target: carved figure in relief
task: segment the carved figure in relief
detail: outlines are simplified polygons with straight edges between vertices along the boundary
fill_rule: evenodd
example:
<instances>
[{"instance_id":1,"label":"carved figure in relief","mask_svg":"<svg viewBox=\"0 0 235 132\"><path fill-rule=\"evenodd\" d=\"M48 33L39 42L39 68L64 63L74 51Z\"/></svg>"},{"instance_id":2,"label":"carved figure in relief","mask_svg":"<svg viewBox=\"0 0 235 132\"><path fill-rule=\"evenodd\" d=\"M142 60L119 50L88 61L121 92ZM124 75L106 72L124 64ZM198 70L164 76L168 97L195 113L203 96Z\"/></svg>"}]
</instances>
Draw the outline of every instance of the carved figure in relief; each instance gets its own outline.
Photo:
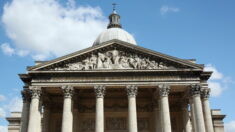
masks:
<instances>
[{"instance_id":1,"label":"carved figure in relief","mask_svg":"<svg viewBox=\"0 0 235 132\"><path fill-rule=\"evenodd\" d=\"M112 61L114 65L120 65L119 62L120 56L118 51L117 50L113 50L112 52L111 50L112 56Z\"/></svg>"},{"instance_id":2,"label":"carved figure in relief","mask_svg":"<svg viewBox=\"0 0 235 132\"><path fill-rule=\"evenodd\" d=\"M86 59L82 61L84 65L84 70L88 70L92 68L92 64L90 62L89 58L86 58Z\"/></svg>"},{"instance_id":3,"label":"carved figure in relief","mask_svg":"<svg viewBox=\"0 0 235 132\"><path fill-rule=\"evenodd\" d=\"M101 53L98 53L97 67L99 70L99 68L103 68L104 66L103 67L103 63L105 60L105 55Z\"/></svg>"},{"instance_id":4,"label":"carved figure in relief","mask_svg":"<svg viewBox=\"0 0 235 132\"><path fill-rule=\"evenodd\" d=\"M109 57L105 57L105 61L103 63L103 68L106 69L110 69L111 67L111 63L112 65L111 59Z\"/></svg>"},{"instance_id":5,"label":"carved figure in relief","mask_svg":"<svg viewBox=\"0 0 235 132\"><path fill-rule=\"evenodd\" d=\"M141 60L136 54L134 58L135 62L135 66L136 64L135 68L140 69L141 67L141 63L140 65L141 61Z\"/></svg>"},{"instance_id":6,"label":"carved figure in relief","mask_svg":"<svg viewBox=\"0 0 235 132\"><path fill-rule=\"evenodd\" d=\"M97 55L96 57L93 53L90 59L91 68L93 69L97 68Z\"/></svg>"},{"instance_id":7,"label":"carved figure in relief","mask_svg":"<svg viewBox=\"0 0 235 132\"><path fill-rule=\"evenodd\" d=\"M84 70L103 69L167 69L168 67L162 62L158 62L154 60L150 60L149 58L145 58L135 54L124 53L115 49L116 50L113 50L102 53L93 54L85 59L79 62L68 64L61 68L55 68L55 70Z\"/></svg>"},{"instance_id":8,"label":"carved figure in relief","mask_svg":"<svg viewBox=\"0 0 235 132\"><path fill-rule=\"evenodd\" d=\"M128 61L129 61L127 57L123 56L121 56L120 61L120 67L123 69L130 69L130 66Z\"/></svg>"},{"instance_id":9,"label":"carved figure in relief","mask_svg":"<svg viewBox=\"0 0 235 132\"><path fill-rule=\"evenodd\" d=\"M146 69L148 67L149 63L148 61L150 60L147 59L143 59L140 63L140 69Z\"/></svg>"},{"instance_id":10,"label":"carved figure in relief","mask_svg":"<svg viewBox=\"0 0 235 132\"><path fill-rule=\"evenodd\" d=\"M131 56L129 59L129 63L132 68L135 69L137 68L137 64L135 60L135 58L134 60Z\"/></svg>"}]
</instances>

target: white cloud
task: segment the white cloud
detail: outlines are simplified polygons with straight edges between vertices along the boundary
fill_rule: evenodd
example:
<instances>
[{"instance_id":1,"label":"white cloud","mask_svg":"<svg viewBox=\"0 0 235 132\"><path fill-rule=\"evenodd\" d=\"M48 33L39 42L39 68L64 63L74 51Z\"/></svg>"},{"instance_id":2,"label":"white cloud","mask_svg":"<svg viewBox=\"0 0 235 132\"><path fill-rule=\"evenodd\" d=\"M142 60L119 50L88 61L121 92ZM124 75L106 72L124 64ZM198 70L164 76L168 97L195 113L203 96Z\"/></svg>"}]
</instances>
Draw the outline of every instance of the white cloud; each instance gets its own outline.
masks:
<instances>
[{"instance_id":1,"label":"white cloud","mask_svg":"<svg viewBox=\"0 0 235 132\"><path fill-rule=\"evenodd\" d=\"M15 97L10 100L8 100L7 104L1 106L0 109L0 119L2 116L2 118L7 116L10 112L20 112L22 111L22 107L23 103L21 98L17 97Z\"/></svg>"},{"instance_id":2,"label":"white cloud","mask_svg":"<svg viewBox=\"0 0 235 132\"><path fill-rule=\"evenodd\" d=\"M10 112L21 112L22 111L22 107L23 103L21 98L17 97L13 98L10 100L10 101L4 108Z\"/></svg>"},{"instance_id":3,"label":"white cloud","mask_svg":"<svg viewBox=\"0 0 235 132\"><path fill-rule=\"evenodd\" d=\"M217 82L209 81L208 83L210 89L211 87L211 95L215 97L217 97L217 96L221 95L224 89L221 85L221 83Z\"/></svg>"},{"instance_id":4,"label":"white cloud","mask_svg":"<svg viewBox=\"0 0 235 132\"><path fill-rule=\"evenodd\" d=\"M4 109L0 107L0 118L2 118L6 116L6 113Z\"/></svg>"},{"instance_id":5,"label":"white cloud","mask_svg":"<svg viewBox=\"0 0 235 132\"><path fill-rule=\"evenodd\" d=\"M6 99L4 95L0 95L0 101L4 101Z\"/></svg>"},{"instance_id":6,"label":"white cloud","mask_svg":"<svg viewBox=\"0 0 235 132\"><path fill-rule=\"evenodd\" d=\"M8 132L7 127L8 126L0 126L0 132Z\"/></svg>"},{"instance_id":7,"label":"white cloud","mask_svg":"<svg viewBox=\"0 0 235 132\"><path fill-rule=\"evenodd\" d=\"M211 77L208 82L209 88L211 88L211 96L213 97L217 97L221 95L222 93L226 88L228 84L229 83L231 82L230 78L225 76L220 72L219 72L215 66L211 64L207 64L204 69L204 71L213 71L213 72L211 76Z\"/></svg>"},{"instance_id":8,"label":"white cloud","mask_svg":"<svg viewBox=\"0 0 235 132\"><path fill-rule=\"evenodd\" d=\"M225 132L235 132L235 121L230 121L229 123L225 123Z\"/></svg>"},{"instance_id":9,"label":"white cloud","mask_svg":"<svg viewBox=\"0 0 235 132\"><path fill-rule=\"evenodd\" d=\"M175 7L171 7L166 5L162 5L164 6L161 6L160 11L161 15L164 15L171 12L175 13L180 11L180 9Z\"/></svg>"},{"instance_id":10,"label":"white cloud","mask_svg":"<svg viewBox=\"0 0 235 132\"><path fill-rule=\"evenodd\" d=\"M0 46L2 51L5 55L9 55L10 56L14 54L15 52L15 50L7 43L2 43L4 44L0 44L2 45Z\"/></svg>"},{"instance_id":11,"label":"white cloud","mask_svg":"<svg viewBox=\"0 0 235 132\"><path fill-rule=\"evenodd\" d=\"M223 74L219 72L218 71L213 65L210 64L206 65L207 66L203 69L206 71L213 71L212 75L210 79L211 80L219 80L223 78Z\"/></svg>"},{"instance_id":12,"label":"white cloud","mask_svg":"<svg viewBox=\"0 0 235 132\"><path fill-rule=\"evenodd\" d=\"M57 57L63 55L85 48L91 46L93 42L100 32L104 30L107 24L107 19L103 15L102 10L98 7L82 6L76 7L76 4L74 0L67 0L68 6L66 7L61 4L56 0L12 0L12 2L5 4L3 13L2 18L8 37L13 41L17 50L21 51L25 51L24 53L30 54L34 59L39 59L41 60L53 56Z\"/></svg>"},{"instance_id":13,"label":"white cloud","mask_svg":"<svg viewBox=\"0 0 235 132\"><path fill-rule=\"evenodd\" d=\"M29 51L23 50L17 50L17 53L16 54L22 57L23 57L29 54Z\"/></svg>"}]
</instances>

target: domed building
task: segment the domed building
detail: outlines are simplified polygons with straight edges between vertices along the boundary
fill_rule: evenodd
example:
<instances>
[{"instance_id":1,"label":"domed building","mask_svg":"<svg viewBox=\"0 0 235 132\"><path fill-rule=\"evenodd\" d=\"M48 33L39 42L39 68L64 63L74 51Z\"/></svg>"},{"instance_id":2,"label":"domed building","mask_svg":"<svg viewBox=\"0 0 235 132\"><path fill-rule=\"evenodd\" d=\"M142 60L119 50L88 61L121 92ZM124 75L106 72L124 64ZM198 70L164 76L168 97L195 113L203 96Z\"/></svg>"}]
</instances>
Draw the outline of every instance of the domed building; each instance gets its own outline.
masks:
<instances>
[{"instance_id":1,"label":"domed building","mask_svg":"<svg viewBox=\"0 0 235 132\"><path fill-rule=\"evenodd\" d=\"M9 122L9 132L224 132L223 118L225 117L218 109L214 110L210 109L209 100L210 89L208 86L208 80L213 72L204 71L204 65L198 64L193 60L182 59L171 56L138 46L133 36L122 28L120 21L120 17L115 10L109 17L110 22L105 31L100 34L94 42L93 46L50 61L38 62L33 66L27 67L27 73L19 74L20 78L25 84L22 91L23 103L23 108L22 113L12 113L12 117L6 118Z\"/></svg>"}]
</instances>

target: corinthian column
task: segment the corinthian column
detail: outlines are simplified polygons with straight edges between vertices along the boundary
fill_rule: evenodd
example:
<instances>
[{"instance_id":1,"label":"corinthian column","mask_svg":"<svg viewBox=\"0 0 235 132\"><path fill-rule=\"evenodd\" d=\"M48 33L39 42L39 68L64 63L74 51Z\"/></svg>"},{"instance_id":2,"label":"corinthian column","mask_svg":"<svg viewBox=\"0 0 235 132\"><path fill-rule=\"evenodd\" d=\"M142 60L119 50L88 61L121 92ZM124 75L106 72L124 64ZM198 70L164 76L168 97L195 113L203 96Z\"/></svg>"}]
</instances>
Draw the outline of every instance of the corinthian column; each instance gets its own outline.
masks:
<instances>
[{"instance_id":1,"label":"corinthian column","mask_svg":"<svg viewBox=\"0 0 235 132\"><path fill-rule=\"evenodd\" d=\"M182 104L183 120L184 124L184 128L183 132L192 132L190 118L189 118L188 103L185 101L183 101Z\"/></svg>"},{"instance_id":2,"label":"corinthian column","mask_svg":"<svg viewBox=\"0 0 235 132\"><path fill-rule=\"evenodd\" d=\"M62 132L73 132L73 114L72 110L73 112L72 104L73 100L72 102L72 98L74 90L72 86L66 85L68 86L62 86L62 88L64 95L63 113L62 122Z\"/></svg>"},{"instance_id":3,"label":"corinthian column","mask_svg":"<svg viewBox=\"0 0 235 132\"><path fill-rule=\"evenodd\" d=\"M137 86L133 85L129 85L126 87L128 98L128 124L129 132L136 132L138 131L137 124L137 118L136 103L136 97L138 89Z\"/></svg>"},{"instance_id":4,"label":"corinthian column","mask_svg":"<svg viewBox=\"0 0 235 132\"><path fill-rule=\"evenodd\" d=\"M23 103L22 116L21 121L21 125L20 132L27 132L29 116L30 99L30 91L28 89L24 89L21 93L22 95Z\"/></svg>"},{"instance_id":5,"label":"corinthian column","mask_svg":"<svg viewBox=\"0 0 235 132\"><path fill-rule=\"evenodd\" d=\"M171 88L167 85L160 85L158 86L159 88L160 104L161 113L162 117L161 120L162 132L171 132L171 125L170 116L169 105L168 96L170 89Z\"/></svg>"},{"instance_id":6,"label":"corinthian column","mask_svg":"<svg viewBox=\"0 0 235 132\"><path fill-rule=\"evenodd\" d=\"M196 132L205 132L205 126L204 119L203 115L202 106L200 95L200 91L201 89L200 85L192 85L191 88L191 93L193 104L193 110L194 108L193 112L195 115L194 114L195 126Z\"/></svg>"},{"instance_id":7,"label":"corinthian column","mask_svg":"<svg viewBox=\"0 0 235 132\"><path fill-rule=\"evenodd\" d=\"M41 117L39 109L39 101L41 93L41 91L40 87L31 87L30 89L31 97L30 112L29 121L28 128L28 132L40 132L41 128Z\"/></svg>"},{"instance_id":8,"label":"corinthian column","mask_svg":"<svg viewBox=\"0 0 235 132\"><path fill-rule=\"evenodd\" d=\"M96 85L94 88L94 89L96 96L96 119L95 132L104 132L104 103L103 99L105 94L105 86L101 85Z\"/></svg>"},{"instance_id":9,"label":"corinthian column","mask_svg":"<svg viewBox=\"0 0 235 132\"><path fill-rule=\"evenodd\" d=\"M202 100L203 110L204 114L204 118L205 122L206 132L214 132L212 120L211 113L210 104L209 106L209 102L208 98L209 100L210 89L203 89L201 94Z\"/></svg>"},{"instance_id":10,"label":"corinthian column","mask_svg":"<svg viewBox=\"0 0 235 132\"><path fill-rule=\"evenodd\" d=\"M154 120L155 126L154 124L155 128L154 127L155 131L156 132L161 132L161 118L160 120L161 116L159 103L159 99L157 91L155 91L153 97L153 106Z\"/></svg>"}]
</instances>

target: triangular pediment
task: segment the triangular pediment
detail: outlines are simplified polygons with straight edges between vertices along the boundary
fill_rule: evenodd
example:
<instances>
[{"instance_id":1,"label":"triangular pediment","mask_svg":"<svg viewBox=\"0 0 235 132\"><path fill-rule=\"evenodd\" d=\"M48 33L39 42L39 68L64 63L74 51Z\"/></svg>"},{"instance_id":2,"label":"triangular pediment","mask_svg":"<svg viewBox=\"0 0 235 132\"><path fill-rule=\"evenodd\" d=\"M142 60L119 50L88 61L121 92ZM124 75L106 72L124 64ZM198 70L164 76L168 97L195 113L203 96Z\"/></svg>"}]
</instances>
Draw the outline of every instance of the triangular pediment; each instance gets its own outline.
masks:
<instances>
[{"instance_id":1,"label":"triangular pediment","mask_svg":"<svg viewBox=\"0 0 235 132\"><path fill-rule=\"evenodd\" d=\"M116 40L112 40L103 44L95 46L82 50L76 52L44 63L31 67L27 70L32 71L78 71L101 70L111 70L126 69L132 70L130 69L139 70L153 70L188 69L203 69L203 65L196 64L189 61L170 56L154 51L138 46L120 41Z\"/></svg>"}]
</instances>

